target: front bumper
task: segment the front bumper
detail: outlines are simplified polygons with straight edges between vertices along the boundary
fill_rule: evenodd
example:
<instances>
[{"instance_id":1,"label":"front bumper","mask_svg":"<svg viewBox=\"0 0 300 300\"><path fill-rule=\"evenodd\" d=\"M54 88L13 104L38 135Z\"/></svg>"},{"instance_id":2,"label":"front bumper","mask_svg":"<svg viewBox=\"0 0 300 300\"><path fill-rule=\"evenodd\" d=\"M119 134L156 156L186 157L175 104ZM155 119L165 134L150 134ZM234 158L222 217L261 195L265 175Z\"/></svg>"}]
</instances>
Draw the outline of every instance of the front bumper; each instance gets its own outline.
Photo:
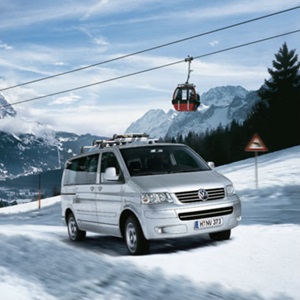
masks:
<instances>
[{"instance_id":1,"label":"front bumper","mask_svg":"<svg viewBox=\"0 0 300 300\"><path fill-rule=\"evenodd\" d=\"M168 238L185 237L203 234L212 232L228 230L238 226L241 220L241 204L238 196L234 195L234 196L227 198L226 201L218 201L204 202L191 205L173 205L170 207L159 207L159 205L147 206L144 207L142 224L144 234L147 239L161 239ZM199 228L197 224L203 220L210 226L206 226Z\"/></svg>"}]
</instances>

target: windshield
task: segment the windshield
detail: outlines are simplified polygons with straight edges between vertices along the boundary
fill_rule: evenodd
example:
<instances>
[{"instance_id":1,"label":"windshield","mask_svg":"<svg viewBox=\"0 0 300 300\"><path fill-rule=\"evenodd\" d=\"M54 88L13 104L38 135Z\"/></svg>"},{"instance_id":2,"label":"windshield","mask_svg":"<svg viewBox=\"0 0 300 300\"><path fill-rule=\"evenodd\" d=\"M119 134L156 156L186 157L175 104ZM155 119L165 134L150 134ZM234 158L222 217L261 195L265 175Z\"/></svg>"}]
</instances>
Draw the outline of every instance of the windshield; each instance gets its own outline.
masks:
<instances>
[{"instance_id":1,"label":"windshield","mask_svg":"<svg viewBox=\"0 0 300 300\"><path fill-rule=\"evenodd\" d=\"M120 150L129 172L131 176L155 175L173 173L194 172L210 170L205 161L188 147L183 145L153 145L153 146L129 148Z\"/></svg>"}]
</instances>

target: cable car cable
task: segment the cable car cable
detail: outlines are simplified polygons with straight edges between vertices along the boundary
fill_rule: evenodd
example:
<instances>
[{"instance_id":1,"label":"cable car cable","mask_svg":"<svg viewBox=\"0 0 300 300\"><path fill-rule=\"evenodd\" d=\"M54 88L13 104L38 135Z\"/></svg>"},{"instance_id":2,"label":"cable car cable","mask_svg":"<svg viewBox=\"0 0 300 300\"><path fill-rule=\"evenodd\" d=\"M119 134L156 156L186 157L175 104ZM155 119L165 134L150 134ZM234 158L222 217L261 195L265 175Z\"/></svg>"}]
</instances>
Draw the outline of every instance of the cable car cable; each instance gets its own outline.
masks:
<instances>
[{"instance_id":1,"label":"cable car cable","mask_svg":"<svg viewBox=\"0 0 300 300\"><path fill-rule=\"evenodd\" d=\"M59 95L61 94L78 90L94 86L113 81L129 77L148 72L167 67L184 62L186 62L186 58L182 60L170 63L151 68L135 72L120 76L93 83L73 88L44 95L24 100L19 101L9 104L0 106L0 108L12 105L15 105L33 101L53 96ZM300 29L296 30L277 35L258 40L238 45L227 48L212 52L192 57L196 59L209 56L239 48L270 40L284 36L294 34L300 32Z\"/></svg>"},{"instance_id":2,"label":"cable car cable","mask_svg":"<svg viewBox=\"0 0 300 300\"><path fill-rule=\"evenodd\" d=\"M23 86L42 81L69 74L98 66L104 64L108 63L127 58L133 56L161 48L169 46L174 44L183 42L203 36L235 27L260 20L266 18L270 17L295 10L300 8L300 6L296 6L291 8L266 15L258 17L237 23L209 31L181 39L171 42L145 49L111 59L97 63L78 68L68 71L63 72L48 76L33 80L22 83L4 88L0 89L0 92L3 91Z\"/></svg>"}]
</instances>

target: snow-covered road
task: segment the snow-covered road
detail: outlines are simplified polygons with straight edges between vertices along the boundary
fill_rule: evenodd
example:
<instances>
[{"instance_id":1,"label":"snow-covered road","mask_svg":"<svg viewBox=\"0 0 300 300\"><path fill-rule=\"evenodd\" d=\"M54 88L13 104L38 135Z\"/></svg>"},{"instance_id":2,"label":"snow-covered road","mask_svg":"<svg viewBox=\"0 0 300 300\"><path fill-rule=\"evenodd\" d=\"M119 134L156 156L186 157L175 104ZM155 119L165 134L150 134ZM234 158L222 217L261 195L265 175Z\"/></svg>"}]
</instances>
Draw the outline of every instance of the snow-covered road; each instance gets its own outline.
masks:
<instances>
[{"instance_id":1,"label":"snow-covered road","mask_svg":"<svg viewBox=\"0 0 300 300\"><path fill-rule=\"evenodd\" d=\"M60 197L42 200L42 209L38 210L36 202L0 209L0 282L1 300L62 299L253 299L300 299L299 281L300 277L300 146L286 150L264 155L259 157L259 189L255 189L254 168L254 160L250 159L218 168L220 172L232 179L241 198L243 206L243 220L241 225L233 230L231 240L224 242L212 242L207 236L177 240L169 240L151 243L150 255L134 257L128 255L125 244L121 239L92 234L82 243L75 244L69 241L66 229L60 222Z\"/></svg>"}]
</instances>

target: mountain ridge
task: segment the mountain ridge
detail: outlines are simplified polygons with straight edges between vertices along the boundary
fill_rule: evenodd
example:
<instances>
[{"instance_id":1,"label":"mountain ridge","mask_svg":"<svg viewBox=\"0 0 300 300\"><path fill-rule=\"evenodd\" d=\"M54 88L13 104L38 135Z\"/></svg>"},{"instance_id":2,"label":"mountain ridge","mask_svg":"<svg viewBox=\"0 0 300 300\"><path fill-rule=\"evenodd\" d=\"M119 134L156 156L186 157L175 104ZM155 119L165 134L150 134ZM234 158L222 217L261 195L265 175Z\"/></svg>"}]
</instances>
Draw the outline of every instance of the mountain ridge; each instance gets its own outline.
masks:
<instances>
[{"instance_id":1,"label":"mountain ridge","mask_svg":"<svg viewBox=\"0 0 300 300\"><path fill-rule=\"evenodd\" d=\"M0 92L0 119L3 119L8 116L15 117L17 114L16 110L14 109L12 105L8 103L2 94Z\"/></svg>"},{"instance_id":2,"label":"mountain ridge","mask_svg":"<svg viewBox=\"0 0 300 300\"><path fill-rule=\"evenodd\" d=\"M134 132L145 132L151 135L149 136L160 138L177 136L179 134L186 136L191 131L198 133L205 132L208 130L213 130L220 126L225 127L231 123L234 120L241 124L247 117L248 113L259 98L258 97L255 91L248 91L244 88L240 86L224 86L213 88L201 95L201 104L197 111L193 112L178 112L170 109L166 114L163 110L155 109L149 110L140 118L134 122L126 129L125 133Z\"/></svg>"}]
</instances>

